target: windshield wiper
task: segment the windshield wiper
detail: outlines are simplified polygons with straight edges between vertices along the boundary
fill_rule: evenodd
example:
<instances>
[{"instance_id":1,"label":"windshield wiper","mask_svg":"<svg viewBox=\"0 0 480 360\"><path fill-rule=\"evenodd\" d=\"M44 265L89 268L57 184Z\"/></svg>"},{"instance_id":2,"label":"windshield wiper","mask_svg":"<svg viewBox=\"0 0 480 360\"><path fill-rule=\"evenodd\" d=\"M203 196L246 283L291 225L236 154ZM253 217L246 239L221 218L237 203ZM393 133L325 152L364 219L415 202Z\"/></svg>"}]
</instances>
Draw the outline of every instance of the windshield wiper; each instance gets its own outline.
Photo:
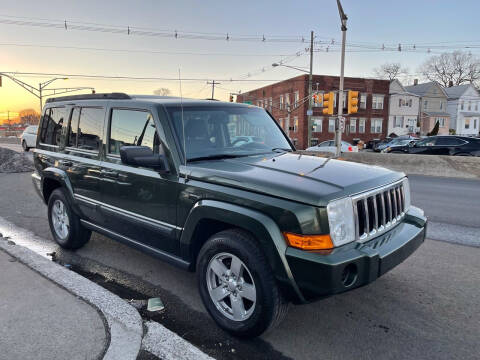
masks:
<instances>
[{"instance_id":1,"label":"windshield wiper","mask_svg":"<svg viewBox=\"0 0 480 360\"><path fill-rule=\"evenodd\" d=\"M218 160L223 159L234 158L243 156L247 156L249 155L229 154L214 154L216 155L203 156L195 157L187 159L187 162L191 162L207 160Z\"/></svg>"},{"instance_id":2,"label":"windshield wiper","mask_svg":"<svg viewBox=\"0 0 480 360\"><path fill-rule=\"evenodd\" d=\"M280 150L281 151L288 152L292 152L292 149L288 148L274 148L270 151L277 152Z\"/></svg>"}]
</instances>

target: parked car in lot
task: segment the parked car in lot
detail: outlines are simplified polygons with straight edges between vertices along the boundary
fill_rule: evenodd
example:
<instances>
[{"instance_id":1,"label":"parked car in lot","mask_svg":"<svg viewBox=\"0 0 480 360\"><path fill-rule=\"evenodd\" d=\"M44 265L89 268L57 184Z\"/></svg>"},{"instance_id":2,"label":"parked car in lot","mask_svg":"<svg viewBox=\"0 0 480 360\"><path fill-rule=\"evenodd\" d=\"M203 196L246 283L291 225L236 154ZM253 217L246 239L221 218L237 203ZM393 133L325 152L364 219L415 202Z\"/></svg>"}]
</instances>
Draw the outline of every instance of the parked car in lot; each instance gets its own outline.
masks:
<instances>
[{"instance_id":1,"label":"parked car in lot","mask_svg":"<svg viewBox=\"0 0 480 360\"><path fill-rule=\"evenodd\" d=\"M320 143L317 145L307 148L306 151L328 152L336 154L336 150L335 141L331 140L327 141L325 141ZM342 153L347 152L358 152L358 147L349 143L345 141L342 141L341 147L341 151Z\"/></svg>"},{"instance_id":2,"label":"parked car in lot","mask_svg":"<svg viewBox=\"0 0 480 360\"><path fill-rule=\"evenodd\" d=\"M273 118L264 109L236 103L146 96L131 96L121 93L72 96L47 100L41 121L34 158L35 168L32 178L36 190L48 207L48 220L53 237L60 246L69 249L78 249L87 243L93 230L186 270L196 272L199 292L206 309L220 327L237 336L250 337L259 335L279 322L286 313L288 302L304 303L357 288L372 282L399 264L414 252L425 240L426 220L423 211L411 205L409 183L405 174L377 167L337 160L293 154L294 147ZM234 145L232 141L241 136L258 136L263 140Z\"/></svg>"},{"instance_id":3,"label":"parked car in lot","mask_svg":"<svg viewBox=\"0 0 480 360\"><path fill-rule=\"evenodd\" d=\"M30 148L34 148L36 143L38 127L39 126L33 125L26 127L24 131L21 136L21 144L24 151L29 151Z\"/></svg>"},{"instance_id":4,"label":"parked car in lot","mask_svg":"<svg viewBox=\"0 0 480 360\"><path fill-rule=\"evenodd\" d=\"M443 136L433 136L425 138L413 143L408 148L408 153L414 154L433 155L445 155L468 156L480 156L480 139L475 138L450 135Z\"/></svg>"}]
</instances>

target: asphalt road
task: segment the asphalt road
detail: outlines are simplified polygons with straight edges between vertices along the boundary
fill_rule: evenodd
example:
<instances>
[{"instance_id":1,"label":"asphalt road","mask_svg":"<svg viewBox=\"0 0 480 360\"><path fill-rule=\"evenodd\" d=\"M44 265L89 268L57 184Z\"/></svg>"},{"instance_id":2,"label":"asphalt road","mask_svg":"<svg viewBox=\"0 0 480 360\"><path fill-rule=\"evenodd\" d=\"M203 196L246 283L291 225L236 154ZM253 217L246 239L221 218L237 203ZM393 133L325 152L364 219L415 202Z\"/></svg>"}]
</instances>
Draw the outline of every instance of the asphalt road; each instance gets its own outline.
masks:
<instances>
[{"instance_id":1,"label":"asphalt road","mask_svg":"<svg viewBox=\"0 0 480 360\"><path fill-rule=\"evenodd\" d=\"M55 251L61 261L75 265L85 271L98 273L114 291L114 282L125 285L131 292L120 289L128 299L144 294L159 296L165 301L167 311L162 319L173 330L195 343L203 350L212 354L221 346L231 348L231 358L262 359L266 358L325 359L371 358L392 359L477 359L480 352L480 315L478 311L480 307L480 240L473 235L464 242L475 246L456 245L471 231L479 232L480 181L411 176L413 204L424 208L431 221L429 236L443 241L429 240L405 262L370 285L308 305L292 306L286 319L278 328L254 341L240 341L230 337L218 329L206 313L197 292L195 276L177 269L139 252L96 234L86 246L74 253L61 250L52 242L46 218L46 208L34 192L29 174L0 174L0 216L40 237L20 236L15 240L40 252ZM450 238L445 229L455 233Z\"/></svg>"}]
</instances>

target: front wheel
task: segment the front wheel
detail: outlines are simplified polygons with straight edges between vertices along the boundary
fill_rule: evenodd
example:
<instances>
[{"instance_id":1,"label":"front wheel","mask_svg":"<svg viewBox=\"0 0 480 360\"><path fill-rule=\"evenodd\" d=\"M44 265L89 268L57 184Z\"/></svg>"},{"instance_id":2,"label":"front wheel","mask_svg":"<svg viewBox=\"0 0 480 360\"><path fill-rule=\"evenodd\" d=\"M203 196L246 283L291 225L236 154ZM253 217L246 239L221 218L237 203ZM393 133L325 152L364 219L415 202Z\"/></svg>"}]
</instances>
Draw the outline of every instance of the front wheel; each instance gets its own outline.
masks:
<instances>
[{"instance_id":1,"label":"front wheel","mask_svg":"<svg viewBox=\"0 0 480 360\"><path fill-rule=\"evenodd\" d=\"M264 254L257 241L247 232L232 229L215 234L205 243L200 252L197 261L197 276L199 289L202 300L207 310L219 326L233 335L241 337L255 337L272 328L282 321L286 314L288 306L277 285L271 269Z\"/></svg>"},{"instance_id":2,"label":"front wheel","mask_svg":"<svg viewBox=\"0 0 480 360\"><path fill-rule=\"evenodd\" d=\"M26 142L24 139L22 142L22 147L25 152L28 152L29 151L29 147L28 147Z\"/></svg>"},{"instance_id":3,"label":"front wheel","mask_svg":"<svg viewBox=\"0 0 480 360\"><path fill-rule=\"evenodd\" d=\"M91 231L83 227L80 222L80 218L73 211L62 188L58 188L53 191L48 202L48 218L51 231L56 242L62 247L68 249L78 249L88 242L91 235Z\"/></svg>"}]
</instances>

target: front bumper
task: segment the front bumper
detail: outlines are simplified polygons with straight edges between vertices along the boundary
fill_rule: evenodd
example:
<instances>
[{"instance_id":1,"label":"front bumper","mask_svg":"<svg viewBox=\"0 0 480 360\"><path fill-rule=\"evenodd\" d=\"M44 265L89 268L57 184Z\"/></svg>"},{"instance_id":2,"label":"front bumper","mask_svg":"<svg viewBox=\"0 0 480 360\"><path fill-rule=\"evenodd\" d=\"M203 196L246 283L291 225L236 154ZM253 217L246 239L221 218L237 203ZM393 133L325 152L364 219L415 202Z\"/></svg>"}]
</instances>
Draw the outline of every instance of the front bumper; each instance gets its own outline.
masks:
<instances>
[{"instance_id":1,"label":"front bumper","mask_svg":"<svg viewBox=\"0 0 480 360\"><path fill-rule=\"evenodd\" d=\"M426 231L427 220L420 209L411 207L402 222L390 231L365 243L352 243L333 250L330 254L326 255L315 252L308 252L293 248L287 248L286 257L295 280L302 294L307 301L351 290L372 282L405 260L424 242Z\"/></svg>"}]
</instances>

